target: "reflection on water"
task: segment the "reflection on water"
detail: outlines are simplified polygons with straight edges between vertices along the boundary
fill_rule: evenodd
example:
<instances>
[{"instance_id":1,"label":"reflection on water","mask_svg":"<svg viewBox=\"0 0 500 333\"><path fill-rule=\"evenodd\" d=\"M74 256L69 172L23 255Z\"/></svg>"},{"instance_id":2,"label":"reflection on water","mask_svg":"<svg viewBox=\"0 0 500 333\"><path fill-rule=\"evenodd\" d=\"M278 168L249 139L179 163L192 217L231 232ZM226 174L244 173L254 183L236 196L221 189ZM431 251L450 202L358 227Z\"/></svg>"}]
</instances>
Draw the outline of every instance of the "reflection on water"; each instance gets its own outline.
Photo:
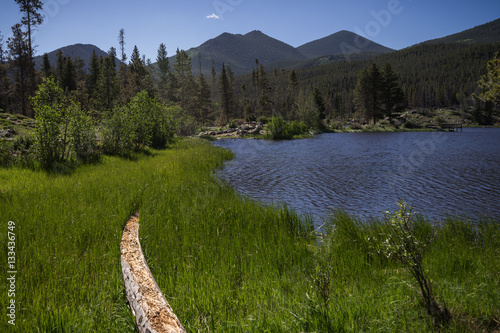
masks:
<instances>
[{"instance_id":1,"label":"reflection on water","mask_svg":"<svg viewBox=\"0 0 500 333\"><path fill-rule=\"evenodd\" d=\"M383 211L396 209L396 203L399 197L414 206L415 210L435 219L441 218L448 214L476 218L481 215L500 218L500 129L465 129L462 133L449 132L429 133L347 133L323 134L310 139L287 141L248 140L234 139L217 141L215 145L230 149L236 153L236 158L226 163L219 175L246 196L269 202L283 202L302 213L312 214L318 224L333 209L340 208L363 218L381 217Z\"/></svg>"}]
</instances>

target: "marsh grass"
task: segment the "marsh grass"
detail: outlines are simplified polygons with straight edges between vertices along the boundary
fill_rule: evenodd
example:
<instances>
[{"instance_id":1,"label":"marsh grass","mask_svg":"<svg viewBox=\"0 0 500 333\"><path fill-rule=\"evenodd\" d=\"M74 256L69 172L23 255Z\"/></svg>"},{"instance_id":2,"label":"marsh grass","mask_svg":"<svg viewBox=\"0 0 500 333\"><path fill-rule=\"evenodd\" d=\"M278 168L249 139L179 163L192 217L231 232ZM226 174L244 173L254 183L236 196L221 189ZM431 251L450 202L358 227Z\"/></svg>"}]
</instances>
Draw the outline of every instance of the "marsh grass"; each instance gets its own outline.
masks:
<instances>
[{"instance_id":1,"label":"marsh grass","mask_svg":"<svg viewBox=\"0 0 500 333\"><path fill-rule=\"evenodd\" d=\"M420 303L420 296L409 272L382 252L381 245L387 232L379 221L361 221L342 212L336 212L326 224L323 235L317 237L310 221L281 206L264 206L241 196L215 177L213 172L233 155L202 140L182 140L168 149L126 159L105 156L99 164L85 165L66 175L14 168L0 170L0 221L4 229L0 233L1 253L7 253L7 221L15 221L17 269L16 294L17 313L15 331L7 323L5 305L7 301L6 284L0 284L1 320L0 332L131 332L135 330L134 320L126 303L120 268L120 242L122 230L129 215L139 208L141 221L139 235L149 265L159 285L187 331L216 332L389 331L485 331L498 329L500 302L500 234L498 222L485 220L477 223L456 219L444 221L424 260L424 266L432 280L436 298L451 310L454 319L445 327L437 328ZM0 265L2 281L7 271L6 259Z\"/></svg>"}]
</instances>

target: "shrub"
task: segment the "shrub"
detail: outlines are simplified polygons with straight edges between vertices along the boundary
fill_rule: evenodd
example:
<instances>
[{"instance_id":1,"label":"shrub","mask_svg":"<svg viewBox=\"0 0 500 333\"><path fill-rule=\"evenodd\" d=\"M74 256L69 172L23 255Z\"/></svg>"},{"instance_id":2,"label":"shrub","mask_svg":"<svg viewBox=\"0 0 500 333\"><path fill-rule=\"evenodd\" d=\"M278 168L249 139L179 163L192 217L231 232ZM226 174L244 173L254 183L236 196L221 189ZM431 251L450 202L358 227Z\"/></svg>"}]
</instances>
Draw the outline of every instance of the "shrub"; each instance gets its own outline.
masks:
<instances>
[{"instance_id":1,"label":"shrub","mask_svg":"<svg viewBox=\"0 0 500 333\"><path fill-rule=\"evenodd\" d=\"M104 122L103 133L103 148L106 153L110 154L127 155L134 151L138 151L147 147L162 148L174 137L177 132L190 133L194 130L194 123L186 116L182 109L176 106L172 107L168 107L157 99L150 97L147 91L141 91L125 106L114 110Z\"/></svg>"},{"instance_id":2,"label":"shrub","mask_svg":"<svg viewBox=\"0 0 500 333\"><path fill-rule=\"evenodd\" d=\"M361 130L363 129L363 125L362 125L358 123L353 123L349 125L349 129L354 130Z\"/></svg>"},{"instance_id":3,"label":"shrub","mask_svg":"<svg viewBox=\"0 0 500 333\"><path fill-rule=\"evenodd\" d=\"M283 118L281 117L273 117L269 123L267 125L267 129L269 132L272 139L275 140L285 139L289 138L287 131L287 125Z\"/></svg>"},{"instance_id":4,"label":"shrub","mask_svg":"<svg viewBox=\"0 0 500 333\"><path fill-rule=\"evenodd\" d=\"M79 106L67 100L62 89L61 89L51 76L40 85L38 90L31 101L35 112L35 145L36 155L44 168L48 168L59 163L64 163L74 156L84 160L89 157L94 150L95 140L95 132L90 119Z\"/></svg>"},{"instance_id":5,"label":"shrub","mask_svg":"<svg viewBox=\"0 0 500 333\"><path fill-rule=\"evenodd\" d=\"M255 115L254 114L250 113L249 113L245 120L248 122L252 122L257 121L257 119ZM248 110L247 112L247 107L250 106L250 112L251 112L251 106L248 104L245 108L245 114L247 114Z\"/></svg>"},{"instance_id":6,"label":"shrub","mask_svg":"<svg viewBox=\"0 0 500 333\"><path fill-rule=\"evenodd\" d=\"M106 154L117 155L126 155L131 153L134 149L134 125L129 115L126 107L118 107L113 110L113 113L103 120L103 125L101 130L102 134L102 146L103 150Z\"/></svg>"},{"instance_id":7,"label":"shrub","mask_svg":"<svg viewBox=\"0 0 500 333\"><path fill-rule=\"evenodd\" d=\"M230 120L228 124L228 128L234 129L239 127L238 126L235 120L233 119L231 120Z\"/></svg>"},{"instance_id":8,"label":"shrub","mask_svg":"<svg viewBox=\"0 0 500 333\"><path fill-rule=\"evenodd\" d=\"M0 167L10 167L13 161L11 149L10 145L8 145L7 141L3 140L0 140Z\"/></svg>"},{"instance_id":9,"label":"shrub","mask_svg":"<svg viewBox=\"0 0 500 333\"><path fill-rule=\"evenodd\" d=\"M394 256L404 266L409 270L419 285L427 312L439 323L444 323L448 322L450 318L450 314L447 308L438 304L434 297L431 282L423 266L423 258L427 247L433 240L435 236L434 230L429 226L416 219L412 212L412 208L407 206L405 202L401 201L397 204L400 208L398 212L386 213L385 224L390 233L384 244L386 253L388 257Z\"/></svg>"},{"instance_id":10,"label":"shrub","mask_svg":"<svg viewBox=\"0 0 500 333\"><path fill-rule=\"evenodd\" d=\"M408 129L413 129L420 128L420 126L415 122L411 120L408 120L408 121L404 123L404 127Z\"/></svg>"},{"instance_id":11,"label":"shrub","mask_svg":"<svg viewBox=\"0 0 500 333\"><path fill-rule=\"evenodd\" d=\"M261 116L256 120L259 122L263 124L267 124L269 120L265 116Z\"/></svg>"},{"instance_id":12,"label":"shrub","mask_svg":"<svg viewBox=\"0 0 500 333\"><path fill-rule=\"evenodd\" d=\"M13 140L13 144L12 146L15 157L15 161L14 162L18 165L28 167L32 167L36 159L35 146L35 137L30 134L23 134L18 136Z\"/></svg>"},{"instance_id":13,"label":"shrub","mask_svg":"<svg viewBox=\"0 0 500 333\"><path fill-rule=\"evenodd\" d=\"M287 131L288 136L293 137L293 136L303 134L308 132L309 131L309 127L303 122L297 121L293 121L288 124Z\"/></svg>"},{"instance_id":14,"label":"shrub","mask_svg":"<svg viewBox=\"0 0 500 333\"><path fill-rule=\"evenodd\" d=\"M72 151L79 160L87 161L93 157L97 156L96 134L91 117L84 112L81 108L73 104L70 108L71 120L69 126L69 132L71 147Z\"/></svg>"}]
</instances>

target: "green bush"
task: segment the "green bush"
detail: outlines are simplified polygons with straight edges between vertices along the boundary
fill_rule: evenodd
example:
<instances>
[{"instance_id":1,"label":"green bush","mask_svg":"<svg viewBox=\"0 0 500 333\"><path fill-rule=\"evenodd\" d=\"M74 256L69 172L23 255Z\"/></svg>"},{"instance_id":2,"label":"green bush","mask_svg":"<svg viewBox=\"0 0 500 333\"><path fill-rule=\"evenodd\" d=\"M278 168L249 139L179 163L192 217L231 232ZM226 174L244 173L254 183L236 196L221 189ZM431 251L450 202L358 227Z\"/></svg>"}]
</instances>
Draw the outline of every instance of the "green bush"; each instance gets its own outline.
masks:
<instances>
[{"instance_id":1,"label":"green bush","mask_svg":"<svg viewBox=\"0 0 500 333\"><path fill-rule=\"evenodd\" d=\"M71 119L69 126L69 132L72 151L73 151L77 158L87 162L92 156L97 156L96 134L91 117L84 112L81 108L73 104L70 111Z\"/></svg>"},{"instance_id":2,"label":"green bush","mask_svg":"<svg viewBox=\"0 0 500 333\"><path fill-rule=\"evenodd\" d=\"M131 153L134 149L134 125L129 115L126 107L119 107L114 109L112 114L103 120L101 132L102 134L102 148L104 153L112 155L126 155Z\"/></svg>"},{"instance_id":3,"label":"green bush","mask_svg":"<svg viewBox=\"0 0 500 333\"><path fill-rule=\"evenodd\" d=\"M235 120L233 119L231 120L230 120L228 124L228 128L234 129L239 127L238 126Z\"/></svg>"},{"instance_id":4,"label":"green bush","mask_svg":"<svg viewBox=\"0 0 500 333\"><path fill-rule=\"evenodd\" d=\"M249 113L248 114L248 115L245 120L248 122L252 122L257 121L257 119L255 115L250 112L252 112L251 107L249 104L245 107L245 114ZM247 111L248 107L250 107L250 111Z\"/></svg>"},{"instance_id":5,"label":"green bush","mask_svg":"<svg viewBox=\"0 0 500 333\"><path fill-rule=\"evenodd\" d=\"M287 133L288 135L292 137L296 135L300 135L308 132L309 131L309 127L303 122L297 121L293 121L288 124Z\"/></svg>"},{"instance_id":6,"label":"green bush","mask_svg":"<svg viewBox=\"0 0 500 333\"><path fill-rule=\"evenodd\" d=\"M24 134L18 136L14 138L12 146L15 155L15 159L14 163L17 165L27 167L33 167L36 160L35 145L35 137L30 134Z\"/></svg>"},{"instance_id":7,"label":"green bush","mask_svg":"<svg viewBox=\"0 0 500 333\"><path fill-rule=\"evenodd\" d=\"M287 139L291 139L295 136L303 134L308 132L309 128L304 122L298 121L293 121L288 123L281 117L273 117L267 125L267 129L269 132L271 139L276 140Z\"/></svg>"},{"instance_id":8,"label":"green bush","mask_svg":"<svg viewBox=\"0 0 500 333\"><path fill-rule=\"evenodd\" d=\"M7 167L11 166L12 162L13 162L11 148L5 140L0 140L0 167Z\"/></svg>"},{"instance_id":9,"label":"green bush","mask_svg":"<svg viewBox=\"0 0 500 333\"><path fill-rule=\"evenodd\" d=\"M264 116L260 116L257 120L259 122L263 124L267 124L269 120L268 119L268 118Z\"/></svg>"},{"instance_id":10,"label":"green bush","mask_svg":"<svg viewBox=\"0 0 500 333\"><path fill-rule=\"evenodd\" d=\"M66 162L74 157L84 160L93 154L96 140L95 130L92 124L90 117L77 105L69 101L62 90L52 77L48 77L41 85L31 101L35 112L35 147L36 155L43 168L47 169L54 165Z\"/></svg>"},{"instance_id":11,"label":"green bush","mask_svg":"<svg viewBox=\"0 0 500 333\"><path fill-rule=\"evenodd\" d=\"M68 102L64 96L64 92L51 76L40 85L38 90L31 101L35 114L35 133L36 137L35 142L37 156L43 167L48 168L55 162L61 162L65 160L68 141L67 128L68 130L69 116L67 106Z\"/></svg>"},{"instance_id":12,"label":"green bush","mask_svg":"<svg viewBox=\"0 0 500 333\"><path fill-rule=\"evenodd\" d=\"M176 106L172 107L168 107L157 99L150 97L147 91L141 91L125 106L114 110L104 122L102 131L103 135L103 148L106 153L110 154L127 155L135 151L140 151L147 147L162 148L174 137L177 132L185 131L182 135L193 130L193 125L184 114L183 110Z\"/></svg>"},{"instance_id":13,"label":"green bush","mask_svg":"<svg viewBox=\"0 0 500 333\"><path fill-rule=\"evenodd\" d=\"M273 140L288 139L289 137L287 131L287 125L283 118L281 117L273 117L269 123L267 125L267 130L269 131L270 135Z\"/></svg>"},{"instance_id":14,"label":"green bush","mask_svg":"<svg viewBox=\"0 0 500 333\"><path fill-rule=\"evenodd\" d=\"M404 123L404 128L410 129L414 129L419 128L421 127L415 122L411 120L408 120L408 121Z\"/></svg>"}]
</instances>

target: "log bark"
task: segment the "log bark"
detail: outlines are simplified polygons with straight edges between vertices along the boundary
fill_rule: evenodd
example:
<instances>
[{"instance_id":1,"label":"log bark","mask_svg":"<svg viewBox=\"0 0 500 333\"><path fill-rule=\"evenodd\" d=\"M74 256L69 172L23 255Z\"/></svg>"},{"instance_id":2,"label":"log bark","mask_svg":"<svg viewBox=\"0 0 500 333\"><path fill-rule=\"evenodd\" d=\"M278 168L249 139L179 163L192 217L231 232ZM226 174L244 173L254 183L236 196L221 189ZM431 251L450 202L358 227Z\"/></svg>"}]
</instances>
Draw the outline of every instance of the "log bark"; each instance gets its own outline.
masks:
<instances>
[{"instance_id":1,"label":"log bark","mask_svg":"<svg viewBox=\"0 0 500 333\"><path fill-rule=\"evenodd\" d=\"M184 328L173 311L165 297L159 288L145 260L139 240L138 234L139 224L139 214L135 213L129 220L124 229L121 244L121 263L123 280L128 301L136 321L137 327L140 333L186 333Z\"/></svg>"}]
</instances>

